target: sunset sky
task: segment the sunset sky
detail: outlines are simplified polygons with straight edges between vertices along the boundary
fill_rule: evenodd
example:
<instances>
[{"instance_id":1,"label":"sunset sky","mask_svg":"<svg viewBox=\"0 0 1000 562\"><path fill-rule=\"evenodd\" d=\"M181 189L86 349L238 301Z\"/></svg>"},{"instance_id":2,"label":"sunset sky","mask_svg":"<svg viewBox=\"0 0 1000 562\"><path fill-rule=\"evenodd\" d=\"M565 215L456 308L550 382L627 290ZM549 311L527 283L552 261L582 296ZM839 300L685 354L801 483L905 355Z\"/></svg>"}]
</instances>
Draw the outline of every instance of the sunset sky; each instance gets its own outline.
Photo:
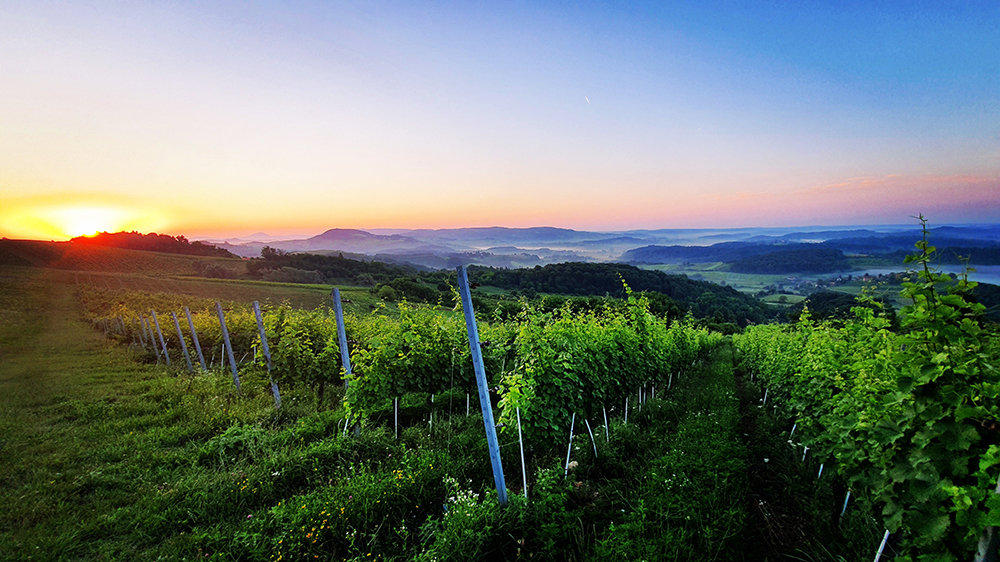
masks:
<instances>
[{"instance_id":1,"label":"sunset sky","mask_svg":"<svg viewBox=\"0 0 1000 562\"><path fill-rule=\"evenodd\" d=\"M6 0L0 4L0 235L15 238L61 239L100 230L135 230L208 237L264 233L313 235L330 228L439 228L473 226L553 226L593 230L644 228L899 224L922 212L935 224L1000 222L1000 1L969 1L545 3L311 2L55 2Z\"/></svg>"}]
</instances>

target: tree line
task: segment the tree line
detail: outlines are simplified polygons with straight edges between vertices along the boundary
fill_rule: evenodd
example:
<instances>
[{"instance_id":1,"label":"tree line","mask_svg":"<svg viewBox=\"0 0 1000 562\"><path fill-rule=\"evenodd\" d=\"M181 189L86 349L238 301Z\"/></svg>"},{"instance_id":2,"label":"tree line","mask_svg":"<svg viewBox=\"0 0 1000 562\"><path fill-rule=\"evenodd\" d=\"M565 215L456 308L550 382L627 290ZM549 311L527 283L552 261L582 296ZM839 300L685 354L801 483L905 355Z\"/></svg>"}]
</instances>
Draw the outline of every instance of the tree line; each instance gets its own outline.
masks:
<instances>
[{"instance_id":1,"label":"tree line","mask_svg":"<svg viewBox=\"0 0 1000 562\"><path fill-rule=\"evenodd\" d=\"M69 241L75 244L104 246L126 249L212 257L224 257L235 258L239 257L227 250L198 241L191 242L183 235L173 236L162 234L152 233L144 234L134 231L128 232L122 231L114 233L101 232L91 236L81 236L73 238Z\"/></svg>"}]
</instances>

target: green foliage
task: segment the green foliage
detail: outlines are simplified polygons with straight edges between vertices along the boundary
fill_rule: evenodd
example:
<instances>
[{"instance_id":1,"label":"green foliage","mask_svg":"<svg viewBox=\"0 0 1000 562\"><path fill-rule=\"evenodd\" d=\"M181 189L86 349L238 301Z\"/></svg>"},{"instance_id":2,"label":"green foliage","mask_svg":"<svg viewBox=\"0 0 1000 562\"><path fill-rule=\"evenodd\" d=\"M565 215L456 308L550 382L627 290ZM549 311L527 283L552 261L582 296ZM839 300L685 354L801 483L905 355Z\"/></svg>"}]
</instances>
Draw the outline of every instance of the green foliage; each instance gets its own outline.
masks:
<instances>
[{"instance_id":1,"label":"green foliage","mask_svg":"<svg viewBox=\"0 0 1000 562\"><path fill-rule=\"evenodd\" d=\"M810 317L820 320L837 320L854 319L856 315L853 309L859 306L867 306L877 313L893 322L893 327L899 327L895 319L896 315L889 298L878 297L859 302L856 296L844 292L822 290L811 294L807 299L789 308L787 315L793 321L797 320L808 305ZM877 301L878 305L867 303Z\"/></svg>"},{"instance_id":2,"label":"green foliage","mask_svg":"<svg viewBox=\"0 0 1000 562\"><path fill-rule=\"evenodd\" d=\"M196 261L193 265L195 271L198 276L203 277L221 279L236 279L239 273L234 269L222 265L217 263L200 261Z\"/></svg>"},{"instance_id":3,"label":"green foliage","mask_svg":"<svg viewBox=\"0 0 1000 562\"><path fill-rule=\"evenodd\" d=\"M327 385L341 382L342 365L335 318L321 311L300 311L284 305L265 315L265 332L268 342L272 361L271 374L281 387L293 387L301 382L317 392L318 406L322 407L323 398Z\"/></svg>"},{"instance_id":4,"label":"green foliage","mask_svg":"<svg viewBox=\"0 0 1000 562\"><path fill-rule=\"evenodd\" d=\"M445 313L441 310L411 305L403 301L399 306L399 316L394 318L383 315L372 316L357 325L354 335L361 343L352 351L352 375L347 378L349 384L345 402L353 415L364 417L390 400L408 393L439 393L452 388L461 388L472 393L477 386L468 341L467 329L463 316ZM501 323L479 323L479 329L484 363L488 376L495 382L512 363L508 359L514 335L514 327Z\"/></svg>"},{"instance_id":5,"label":"green foliage","mask_svg":"<svg viewBox=\"0 0 1000 562\"><path fill-rule=\"evenodd\" d=\"M963 275L956 281L930 268L936 249L928 243L925 237L916 244L919 253L906 261L917 265L916 281L903 284L902 296L912 303L902 310L901 334L889 331L890 322L873 299L854 309L855 319L837 327L829 323L814 324L807 308L798 325L787 329L773 326L753 327L734 339L748 368L762 376L772 394L803 431L805 442L818 456L836 459L838 469L856 492L880 506L885 525L891 532L904 531L905 560L964 560L970 558L985 527L1000 523L1000 503L993 491L1000 473L1000 435L997 431L1000 409L995 400L1000 393L1000 373L997 369L997 342L977 320L984 307L968 299L975 285Z\"/></svg>"},{"instance_id":6,"label":"green foliage","mask_svg":"<svg viewBox=\"0 0 1000 562\"><path fill-rule=\"evenodd\" d=\"M515 427L516 410L520 409L527 443L542 443L566 432L572 413L590 416L608 405L623 404L625 397L642 386L667 385L674 374L680 375L700 354L721 342L721 336L678 322L668 322L650 314L646 299L630 293L625 306L596 312L574 313L568 307L549 313L526 309L516 322L478 322L484 364L491 389L499 382L503 397L500 420L509 428ZM392 399L408 393L436 394L457 387L472 393L476 387L464 318L429 308L413 306L404 302L399 305L399 317L373 316L355 326L359 344L352 352L352 368L345 401L353 416L366 417Z\"/></svg>"},{"instance_id":7,"label":"green foliage","mask_svg":"<svg viewBox=\"0 0 1000 562\"><path fill-rule=\"evenodd\" d=\"M395 301L398 298L403 298L409 301L435 304L441 293L436 289L423 284L409 277L400 277L383 284L376 285L372 290L385 300Z\"/></svg>"},{"instance_id":8,"label":"green foliage","mask_svg":"<svg viewBox=\"0 0 1000 562\"><path fill-rule=\"evenodd\" d=\"M299 269L285 266L280 268L265 270L261 276L263 280L272 282L291 283L318 284L322 283L323 279L318 271Z\"/></svg>"},{"instance_id":9,"label":"green foliage","mask_svg":"<svg viewBox=\"0 0 1000 562\"><path fill-rule=\"evenodd\" d=\"M558 438L568 430L572 414L576 413L589 418L606 407L620 404L640 387L666 387L675 375L679 377L697 357L721 342L721 336L677 322L668 322L649 314L646 298L634 296L628 288L627 308L621 312L612 310L575 314L567 308L550 314L528 311L515 340L516 360L514 369L504 377L502 384L506 392L501 419L513 427L516 409L520 408L526 440L531 444Z\"/></svg>"}]
</instances>

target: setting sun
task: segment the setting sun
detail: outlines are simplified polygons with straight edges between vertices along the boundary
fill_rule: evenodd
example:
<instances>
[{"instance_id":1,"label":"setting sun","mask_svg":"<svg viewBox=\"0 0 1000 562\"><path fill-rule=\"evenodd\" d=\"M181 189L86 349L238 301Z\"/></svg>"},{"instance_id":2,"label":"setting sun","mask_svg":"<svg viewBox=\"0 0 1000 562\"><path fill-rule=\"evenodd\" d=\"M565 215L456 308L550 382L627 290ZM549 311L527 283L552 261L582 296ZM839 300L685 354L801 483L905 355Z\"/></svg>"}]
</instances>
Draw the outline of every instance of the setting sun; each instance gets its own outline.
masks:
<instances>
[{"instance_id":1,"label":"setting sun","mask_svg":"<svg viewBox=\"0 0 1000 562\"><path fill-rule=\"evenodd\" d=\"M48 200L30 200L15 202L0 212L0 222L4 231L17 237L41 239L64 240L79 236L89 236L99 232L115 232L125 230L137 230L150 231L164 227L163 213L149 211L127 202L105 201L98 197L88 201L77 201L59 202Z\"/></svg>"},{"instance_id":2,"label":"setting sun","mask_svg":"<svg viewBox=\"0 0 1000 562\"><path fill-rule=\"evenodd\" d=\"M51 211L52 222L59 227L63 234L69 237L93 235L98 232L114 232L120 229L124 212L115 209L96 207L76 207L56 210Z\"/></svg>"}]
</instances>

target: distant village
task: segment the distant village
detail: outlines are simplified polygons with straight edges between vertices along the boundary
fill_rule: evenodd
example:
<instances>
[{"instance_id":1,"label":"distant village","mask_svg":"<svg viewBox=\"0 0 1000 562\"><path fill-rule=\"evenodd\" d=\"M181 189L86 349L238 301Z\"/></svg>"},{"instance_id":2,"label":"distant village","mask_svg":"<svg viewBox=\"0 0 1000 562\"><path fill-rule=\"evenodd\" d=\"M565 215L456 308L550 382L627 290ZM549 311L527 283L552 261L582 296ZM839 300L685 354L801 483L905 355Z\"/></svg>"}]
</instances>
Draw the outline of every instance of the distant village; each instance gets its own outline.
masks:
<instances>
[{"instance_id":1,"label":"distant village","mask_svg":"<svg viewBox=\"0 0 1000 562\"><path fill-rule=\"evenodd\" d=\"M897 285L908 280L907 272L894 272L883 274L871 275L867 272L860 275L849 274L845 275L840 274L835 277L810 279L790 276L783 282L767 286L756 295L760 297L777 294L801 295L806 296L814 292L828 288L846 285L853 283L884 283Z\"/></svg>"}]
</instances>

